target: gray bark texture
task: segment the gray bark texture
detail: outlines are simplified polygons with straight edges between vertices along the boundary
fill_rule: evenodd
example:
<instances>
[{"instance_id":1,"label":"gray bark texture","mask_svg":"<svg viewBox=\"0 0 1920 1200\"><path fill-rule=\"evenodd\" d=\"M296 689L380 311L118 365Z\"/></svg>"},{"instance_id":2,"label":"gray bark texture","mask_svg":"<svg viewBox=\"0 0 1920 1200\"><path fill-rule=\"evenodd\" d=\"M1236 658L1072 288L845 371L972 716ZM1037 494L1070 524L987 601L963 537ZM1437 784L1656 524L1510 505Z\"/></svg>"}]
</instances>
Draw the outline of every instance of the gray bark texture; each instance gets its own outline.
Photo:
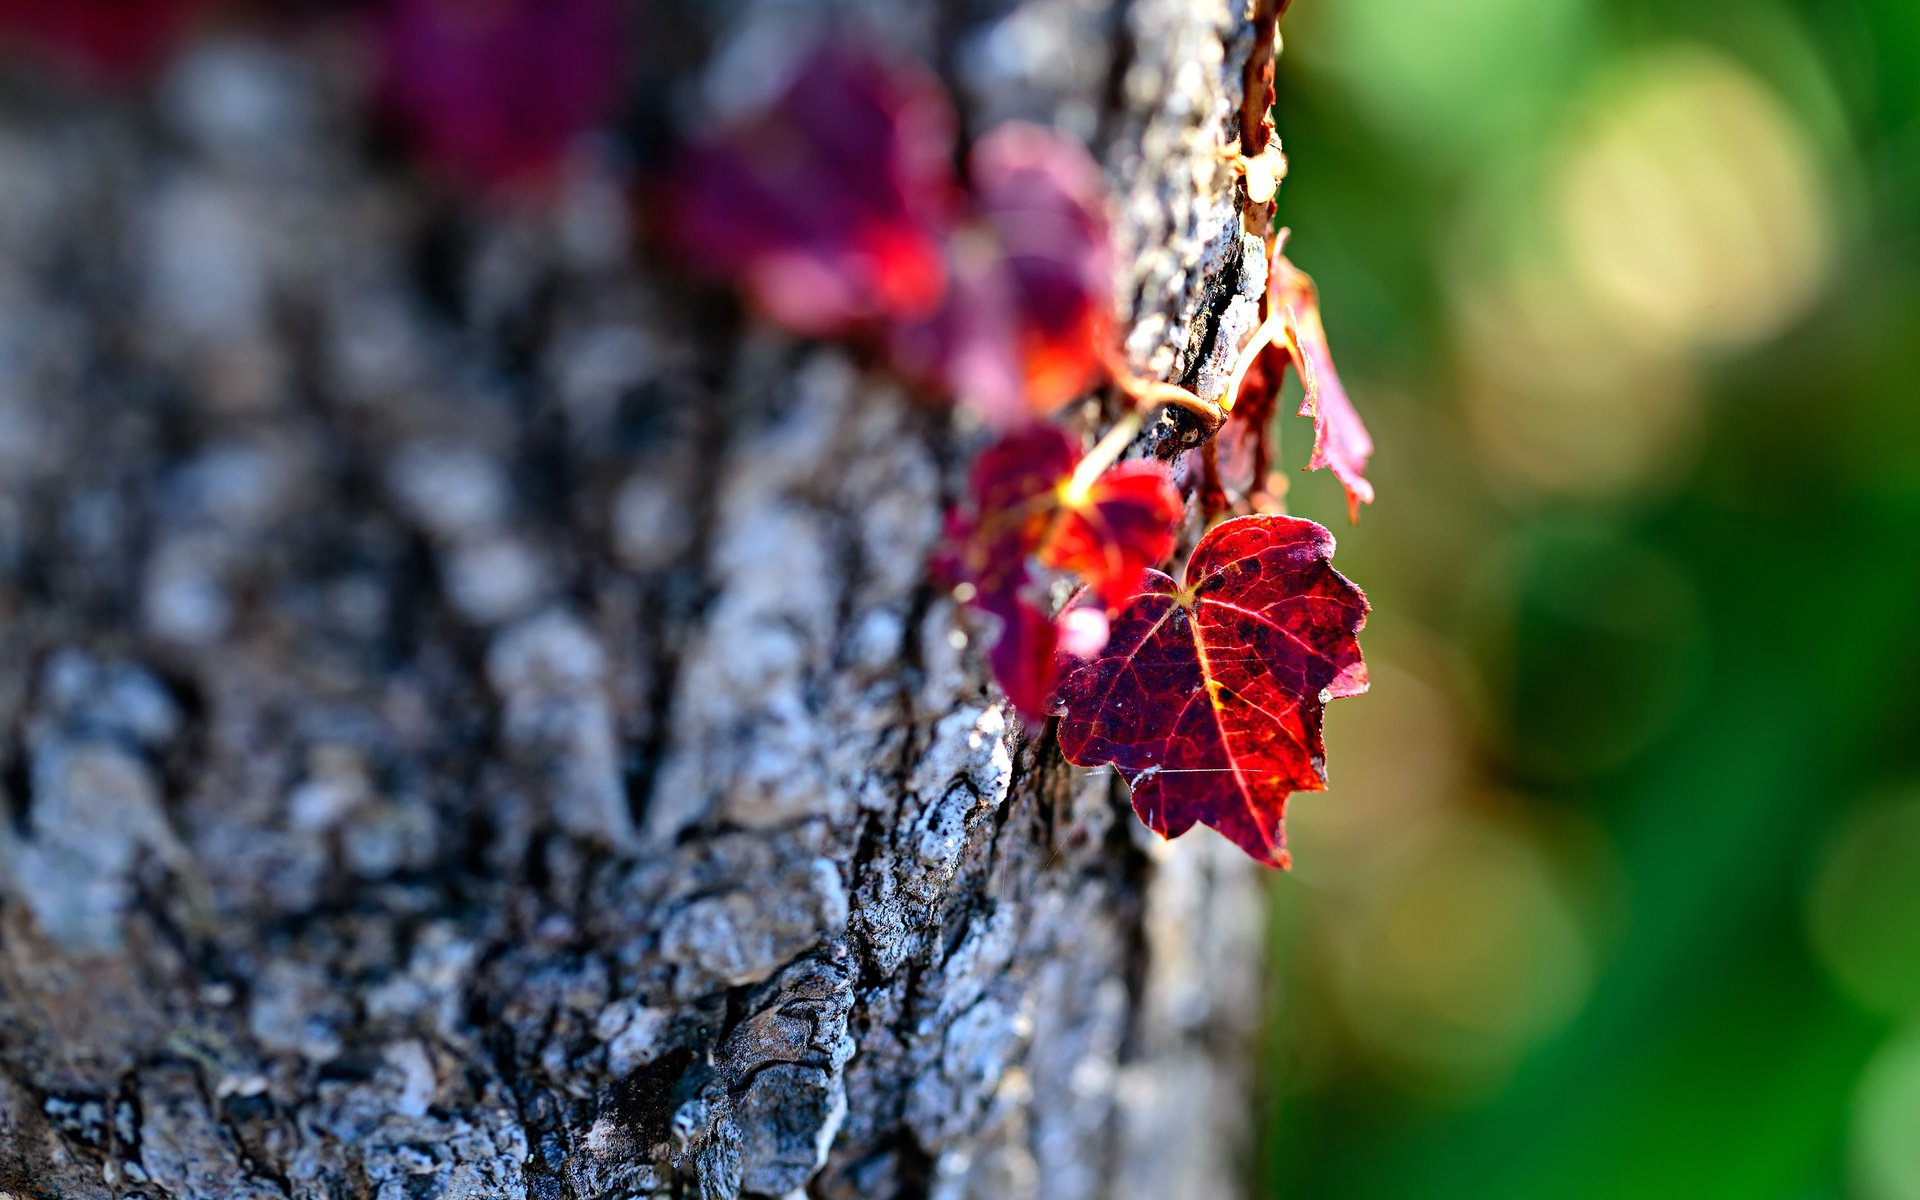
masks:
<instances>
[{"instance_id":1,"label":"gray bark texture","mask_svg":"<svg viewBox=\"0 0 1920 1200\"><path fill-rule=\"evenodd\" d=\"M145 98L87 98L15 82L0 95L0 1129L0 1197L361 1200L505 1197L1218 1197L1237 1193L1260 931L1257 872L1210 833L1163 846L1139 830L1111 773L1077 772L997 702L967 625L925 566L979 436L836 348L770 333L660 267L638 243L614 179L582 166L541 212L454 202L367 149L353 63L333 45L227 34L199 40ZM1092 144L1114 193L1125 351L1143 372L1216 390L1262 284L1228 162L1254 32L1238 0L876 0L865 6L655 4L638 73L687 123L753 53L835 21L858 21L942 70L972 132L1011 116L1049 120Z\"/></svg>"}]
</instances>

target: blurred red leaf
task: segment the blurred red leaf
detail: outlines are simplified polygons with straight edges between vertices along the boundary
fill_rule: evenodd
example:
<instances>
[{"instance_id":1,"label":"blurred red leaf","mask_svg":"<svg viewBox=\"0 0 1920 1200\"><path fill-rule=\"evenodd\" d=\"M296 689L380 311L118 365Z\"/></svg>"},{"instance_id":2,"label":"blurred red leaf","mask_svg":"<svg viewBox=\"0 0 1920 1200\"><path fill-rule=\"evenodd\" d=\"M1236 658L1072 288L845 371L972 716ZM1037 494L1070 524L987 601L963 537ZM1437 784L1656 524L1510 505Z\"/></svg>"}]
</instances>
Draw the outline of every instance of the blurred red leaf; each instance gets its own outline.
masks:
<instances>
[{"instance_id":1,"label":"blurred red leaf","mask_svg":"<svg viewBox=\"0 0 1920 1200\"><path fill-rule=\"evenodd\" d=\"M1083 486L1074 481L1082 457L1072 439L1055 427L1034 424L1005 435L977 457L971 475L967 509L950 520L944 572L970 588L973 606L1000 619L1002 629L989 656L997 679L1022 713L1042 714L1053 682L1055 654L1063 633L1046 619L1042 583L1032 567L1036 559L1050 568L1075 572L1099 594L1119 602L1135 590L1145 570L1171 553L1182 502L1164 465L1154 461L1117 464ZM1066 630L1065 648L1080 655L1096 653L1105 639L1096 623L1080 617Z\"/></svg>"},{"instance_id":2,"label":"blurred red leaf","mask_svg":"<svg viewBox=\"0 0 1920 1200\"><path fill-rule=\"evenodd\" d=\"M1188 565L1184 587L1159 571L1149 571L1133 600L1115 621L1105 650L1088 662L1063 661L1055 709L1063 713L1058 736L1067 759L1082 766L1114 765L1130 784L1134 809L1148 826L1171 839L1198 822L1212 826L1264 864L1288 866L1281 820L1290 792L1325 788L1322 724L1325 700L1364 692L1368 679L1356 636L1369 609L1362 593L1331 567L1334 539L1325 528L1300 518L1249 515L1223 522L1202 538Z\"/></svg>"},{"instance_id":3,"label":"blurred red leaf","mask_svg":"<svg viewBox=\"0 0 1920 1200\"><path fill-rule=\"evenodd\" d=\"M920 319L937 308L946 286L943 239L956 207L957 185L953 168L954 118L939 82L917 67L853 45L819 46L801 60L776 100L688 149L669 184L670 234L691 266L736 281L768 317L799 333L822 337L845 333L871 322Z\"/></svg>"},{"instance_id":4,"label":"blurred red leaf","mask_svg":"<svg viewBox=\"0 0 1920 1200\"><path fill-rule=\"evenodd\" d=\"M1009 121L981 137L970 153L971 204L967 221L950 240L952 286L945 305L932 320L898 329L894 343L895 363L909 373L938 380L948 392L1000 427L1052 413L1093 385L1100 371L1102 352L1111 336L1112 263L1103 187L1098 167L1078 143L1035 125Z\"/></svg>"},{"instance_id":5,"label":"blurred red leaf","mask_svg":"<svg viewBox=\"0 0 1920 1200\"><path fill-rule=\"evenodd\" d=\"M965 507L949 519L947 553L955 578L971 584L981 595L1000 594L1025 581L1027 559L1040 547L1056 514L1058 492L1071 477L1081 455L1071 437L1049 425L1031 425L1004 435L977 456L969 474L969 494Z\"/></svg>"},{"instance_id":6,"label":"blurred red leaf","mask_svg":"<svg viewBox=\"0 0 1920 1200\"><path fill-rule=\"evenodd\" d=\"M207 0L0 0L0 39L21 43L49 54L65 66L100 80L124 80L141 76L156 67L182 36L194 16L207 6Z\"/></svg>"},{"instance_id":7,"label":"blurred red leaf","mask_svg":"<svg viewBox=\"0 0 1920 1200\"><path fill-rule=\"evenodd\" d=\"M959 588L971 607L996 619L998 625L987 658L997 682L1020 713L1036 721L1042 719L1054 684L1059 634L1046 612L1043 586L1033 570L1032 557L1053 515L1051 498L1062 481L1070 477L1079 454L1070 437L1052 426L1036 425L1006 435L977 456L970 473L967 507L949 515L946 539L935 568Z\"/></svg>"},{"instance_id":8,"label":"blurred red leaf","mask_svg":"<svg viewBox=\"0 0 1920 1200\"><path fill-rule=\"evenodd\" d=\"M1287 359L1283 350L1268 345L1258 351L1245 376L1237 398L1215 439L1215 453L1219 478L1227 489L1242 496L1250 496L1264 488L1272 459L1271 426Z\"/></svg>"},{"instance_id":9,"label":"blurred red leaf","mask_svg":"<svg viewBox=\"0 0 1920 1200\"><path fill-rule=\"evenodd\" d=\"M622 94L628 52L625 7L619 0L387 0L378 17L383 100L428 163L464 181L481 185L538 184L555 172L572 140L613 116Z\"/></svg>"},{"instance_id":10,"label":"blurred red leaf","mask_svg":"<svg viewBox=\"0 0 1920 1200\"><path fill-rule=\"evenodd\" d=\"M1280 252L1285 240L1284 231L1275 247L1269 282L1268 301L1270 320L1277 319L1287 354L1301 375L1305 396L1298 415L1313 418L1316 438L1307 470L1327 468L1339 479L1347 496L1350 520L1357 521L1360 503L1372 503L1375 491L1363 475L1374 447L1371 438L1349 399L1335 369L1322 323L1315 284ZM1279 371L1274 372L1274 385L1277 391Z\"/></svg>"},{"instance_id":11,"label":"blurred red leaf","mask_svg":"<svg viewBox=\"0 0 1920 1200\"><path fill-rule=\"evenodd\" d=\"M1171 554L1175 545L1175 527L1184 507L1165 465L1157 461L1132 461L1114 465L1091 483L1084 496L1075 495L1070 484L1060 496L1058 513L1039 547L1040 558L1051 567L1075 572L1099 594L1108 610L1118 611L1137 588L1145 571Z\"/></svg>"},{"instance_id":12,"label":"blurred red leaf","mask_svg":"<svg viewBox=\"0 0 1920 1200\"><path fill-rule=\"evenodd\" d=\"M995 678L1017 711L1035 723L1044 719L1047 702L1057 678L1056 660L1059 655L1059 631L1044 609L1015 590L995 595L983 594L977 606L999 619L1000 630L987 656Z\"/></svg>"},{"instance_id":13,"label":"blurred red leaf","mask_svg":"<svg viewBox=\"0 0 1920 1200\"><path fill-rule=\"evenodd\" d=\"M1137 587L1143 571L1171 554L1183 504L1166 466L1158 461L1119 462L1091 479L1080 481L1082 458L1072 439L1053 426L1031 425L1005 435L978 455L970 475L968 510L950 525L950 540L962 576L982 593L1003 590L1002 578L1034 555L1049 568L1075 572L1116 610Z\"/></svg>"}]
</instances>

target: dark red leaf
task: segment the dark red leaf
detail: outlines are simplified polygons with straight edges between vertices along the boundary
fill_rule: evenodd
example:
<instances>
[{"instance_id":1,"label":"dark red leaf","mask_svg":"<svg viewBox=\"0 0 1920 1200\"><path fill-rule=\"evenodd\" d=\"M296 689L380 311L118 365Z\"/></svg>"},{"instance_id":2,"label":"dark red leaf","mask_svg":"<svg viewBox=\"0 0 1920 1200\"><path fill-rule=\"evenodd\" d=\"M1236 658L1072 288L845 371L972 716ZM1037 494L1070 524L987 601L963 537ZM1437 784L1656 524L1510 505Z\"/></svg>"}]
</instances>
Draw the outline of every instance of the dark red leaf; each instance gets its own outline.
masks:
<instances>
[{"instance_id":1,"label":"dark red leaf","mask_svg":"<svg viewBox=\"0 0 1920 1200\"><path fill-rule=\"evenodd\" d=\"M894 344L895 364L910 374L930 378L999 427L1050 414L1089 388L1099 374L1102 350L1111 337L1112 262L1102 184L1097 166L1079 144L1038 126L1012 121L992 129L976 143L969 158L973 198L967 223L950 241L952 288L943 309L931 320L897 329Z\"/></svg>"},{"instance_id":2,"label":"dark red leaf","mask_svg":"<svg viewBox=\"0 0 1920 1200\"><path fill-rule=\"evenodd\" d=\"M1041 714L1052 685L1056 646L1082 656L1096 652L1104 641L1102 628L1082 613L1063 632L1045 618L1043 581L1034 572L1035 558L1051 569L1076 572L1100 594L1113 597L1116 605L1135 590L1145 569L1170 554L1182 503L1163 464L1130 461L1110 468L1080 490L1073 481L1082 456L1072 439L1051 425L1031 425L1005 435L978 456L971 471L969 504L949 521L947 545L939 560L943 575L967 588L974 607L997 617L1002 627L989 658L1002 687L1025 714Z\"/></svg>"},{"instance_id":3,"label":"dark red leaf","mask_svg":"<svg viewBox=\"0 0 1920 1200\"><path fill-rule=\"evenodd\" d=\"M1358 521L1359 504L1373 502L1374 490L1363 474L1373 450L1372 440L1344 390L1334 366L1321 319L1315 284L1286 259L1277 243L1269 281L1268 312L1278 320L1289 357L1301 375L1305 396L1298 414L1314 419L1315 443L1307 469L1330 468L1347 494L1350 520Z\"/></svg>"},{"instance_id":4,"label":"dark red leaf","mask_svg":"<svg viewBox=\"0 0 1920 1200\"><path fill-rule=\"evenodd\" d=\"M1026 560L1040 547L1056 514L1059 490L1070 480L1081 453L1065 432L1049 425L1031 425L1004 435L978 455L969 474L969 497L966 509L949 523L950 554L959 563L958 574L983 594L999 593L1026 579Z\"/></svg>"},{"instance_id":5,"label":"dark red leaf","mask_svg":"<svg viewBox=\"0 0 1920 1200\"><path fill-rule=\"evenodd\" d=\"M177 42L197 12L207 7L207 0L0 0L0 37L49 54L62 65L99 79L116 80L138 77L155 67Z\"/></svg>"},{"instance_id":6,"label":"dark red leaf","mask_svg":"<svg viewBox=\"0 0 1920 1200\"><path fill-rule=\"evenodd\" d=\"M1269 345L1260 350L1247 371L1227 419L1216 435L1215 448L1219 475L1226 488L1246 497L1263 488L1272 459L1271 426L1287 358L1283 350Z\"/></svg>"},{"instance_id":7,"label":"dark red leaf","mask_svg":"<svg viewBox=\"0 0 1920 1200\"><path fill-rule=\"evenodd\" d=\"M382 91L385 102L428 163L466 182L486 185L539 184L551 176L576 137L611 118L621 97L628 51L625 7L617 0L387 0L377 23L382 60Z\"/></svg>"},{"instance_id":8,"label":"dark red leaf","mask_svg":"<svg viewBox=\"0 0 1920 1200\"><path fill-rule=\"evenodd\" d=\"M1037 723L1043 719L1057 676L1056 660L1059 654L1059 630L1043 609L1016 590L989 597L981 607L1000 619L1000 631L987 656L996 680L1020 714Z\"/></svg>"},{"instance_id":9,"label":"dark red leaf","mask_svg":"<svg viewBox=\"0 0 1920 1200\"><path fill-rule=\"evenodd\" d=\"M1326 699L1364 692L1368 679L1356 637L1369 610L1363 594L1330 566L1334 540L1325 528L1300 518L1250 515L1223 522L1202 538L1188 566L1184 588L1159 571L1149 571L1138 593L1114 623L1102 654L1088 662L1064 661L1056 703L1063 752L1079 766L1113 765L1130 783L1134 808L1144 822L1165 837L1177 837L1198 821L1218 830L1264 864L1287 866L1281 818L1290 792L1325 788L1322 720Z\"/></svg>"},{"instance_id":10,"label":"dark red leaf","mask_svg":"<svg viewBox=\"0 0 1920 1200\"><path fill-rule=\"evenodd\" d=\"M935 563L941 574L961 589L971 607L998 619L987 659L997 681L1018 710L1030 719L1041 719L1054 682L1058 633L1043 607L1044 593L1032 570L1031 558L1053 516L1052 498L1063 481L1070 477L1079 454L1070 437L1051 426L1035 425L1004 436L977 456L970 473L970 497L966 509L949 515L946 543Z\"/></svg>"},{"instance_id":11,"label":"dark red leaf","mask_svg":"<svg viewBox=\"0 0 1920 1200\"><path fill-rule=\"evenodd\" d=\"M1052 569L1075 572L1116 610L1136 588L1144 570L1171 554L1184 505L1165 465L1154 460L1119 463L1083 484L1076 480L1082 455L1068 435L1049 425L1031 425L1003 436L979 455L971 472L969 507L949 525L950 560L959 564L956 573L983 593L1005 590L1001 577L1023 571L1030 555Z\"/></svg>"},{"instance_id":12,"label":"dark red leaf","mask_svg":"<svg viewBox=\"0 0 1920 1200\"><path fill-rule=\"evenodd\" d=\"M804 57L774 103L729 125L685 154L670 185L670 234L689 265L736 282L768 317L797 332L817 336L838 335L872 322L920 319L936 309L946 289L943 238L953 218L958 189L953 170L954 119L938 81L919 68L856 46L823 46Z\"/></svg>"},{"instance_id":13,"label":"dark red leaf","mask_svg":"<svg viewBox=\"0 0 1920 1200\"><path fill-rule=\"evenodd\" d=\"M1062 496L1059 513L1039 549L1046 564L1076 573L1099 594L1110 611L1118 611L1135 591L1145 570L1171 555L1176 541L1175 526L1183 511L1182 501L1165 466L1157 461L1131 461L1111 467L1094 481L1084 497L1074 495L1070 486Z\"/></svg>"}]
</instances>

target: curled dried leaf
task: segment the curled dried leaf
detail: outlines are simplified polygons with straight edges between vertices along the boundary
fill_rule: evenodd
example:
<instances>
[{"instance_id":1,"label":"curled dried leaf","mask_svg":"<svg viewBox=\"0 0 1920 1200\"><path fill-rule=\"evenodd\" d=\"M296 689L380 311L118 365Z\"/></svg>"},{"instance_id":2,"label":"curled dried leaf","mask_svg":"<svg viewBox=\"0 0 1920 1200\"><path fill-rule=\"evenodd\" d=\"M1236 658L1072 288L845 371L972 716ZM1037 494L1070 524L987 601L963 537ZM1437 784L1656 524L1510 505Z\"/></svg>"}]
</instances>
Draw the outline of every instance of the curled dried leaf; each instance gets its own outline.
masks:
<instances>
[{"instance_id":1,"label":"curled dried leaf","mask_svg":"<svg viewBox=\"0 0 1920 1200\"><path fill-rule=\"evenodd\" d=\"M1358 522L1359 504L1373 502L1374 490L1364 474L1374 443L1337 376L1320 313L1317 290L1312 280L1282 254L1288 231L1281 230L1272 246L1265 320L1244 349L1226 390L1235 411L1249 409L1262 416L1272 407L1289 361L1301 375L1305 397L1297 414L1314 420L1315 440L1307 470L1329 468L1339 480L1347 496L1350 520Z\"/></svg>"},{"instance_id":2,"label":"curled dried leaf","mask_svg":"<svg viewBox=\"0 0 1920 1200\"><path fill-rule=\"evenodd\" d=\"M1329 468L1340 481L1347 496L1350 520L1358 521L1359 505L1373 503L1374 490L1364 473L1373 449L1372 439L1344 389L1334 365L1320 313L1316 286L1313 281L1276 250L1269 282L1269 307L1278 322L1289 358L1301 375L1305 397L1298 414L1313 419L1316 438L1307 469Z\"/></svg>"}]
</instances>

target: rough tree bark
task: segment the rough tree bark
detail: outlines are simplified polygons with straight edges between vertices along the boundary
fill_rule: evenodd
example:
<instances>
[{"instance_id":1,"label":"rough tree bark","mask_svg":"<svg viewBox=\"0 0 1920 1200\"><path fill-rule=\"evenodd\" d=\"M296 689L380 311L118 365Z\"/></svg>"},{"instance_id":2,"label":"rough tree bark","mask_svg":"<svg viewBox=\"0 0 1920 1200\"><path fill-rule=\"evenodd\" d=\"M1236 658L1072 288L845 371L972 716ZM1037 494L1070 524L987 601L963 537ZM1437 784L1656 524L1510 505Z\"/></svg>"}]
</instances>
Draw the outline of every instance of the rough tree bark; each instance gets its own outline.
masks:
<instances>
[{"instance_id":1,"label":"rough tree bark","mask_svg":"<svg viewBox=\"0 0 1920 1200\"><path fill-rule=\"evenodd\" d=\"M924 565L970 446L948 415L916 406L841 351L758 330L636 259L613 182L583 166L552 213L479 212L376 160L358 129L352 67L332 47L225 37L193 47L148 103L80 98L16 80L0 96L0 1117L0 1196L320 1198L735 1196L1213 1197L1236 1192L1258 918L1255 871L1212 835L1150 845L1108 773L1076 773L1003 711ZM1216 391L1262 285L1227 165L1253 33L1240 0L875 0L853 15L943 70L973 131L1015 115L1053 121L1092 144L1115 194L1126 352L1141 370ZM650 12L641 81L686 120L730 52L828 20L819 8L688 2Z\"/></svg>"}]
</instances>

